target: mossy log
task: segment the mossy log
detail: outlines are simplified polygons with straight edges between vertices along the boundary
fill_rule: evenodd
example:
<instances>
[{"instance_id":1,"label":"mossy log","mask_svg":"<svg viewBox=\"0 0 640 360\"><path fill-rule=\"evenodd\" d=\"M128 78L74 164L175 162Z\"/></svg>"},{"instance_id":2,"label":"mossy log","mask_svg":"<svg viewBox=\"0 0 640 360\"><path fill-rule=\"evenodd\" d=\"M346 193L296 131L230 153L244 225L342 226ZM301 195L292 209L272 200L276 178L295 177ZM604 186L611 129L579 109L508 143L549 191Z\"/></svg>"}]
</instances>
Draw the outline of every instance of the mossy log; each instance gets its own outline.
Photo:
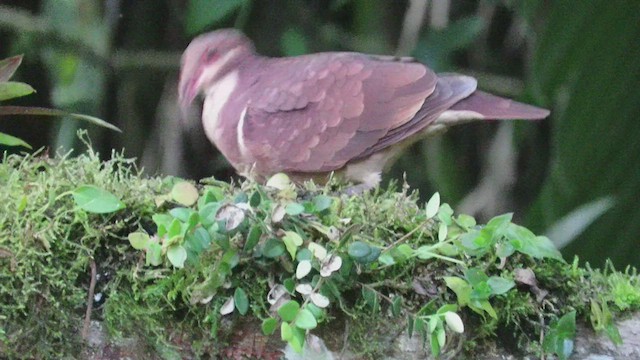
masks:
<instances>
[{"instance_id":1,"label":"mossy log","mask_svg":"<svg viewBox=\"0 0 640 360\"><path fill-rule=\"evenodd\" d=\"M570 355L574 358L640 358L640 281L634 268L617 272L610 263L602 271L563 260L548 240L512 223L510 215L498 216L482 226L469 216L457 215L435 195L428 204L421 204L406 185L352 197L341 194L340 185L291 184L285 176L274 177L266 187L250 182L230 184L208 178L196 184L172 177L147 177L136 169L134 161L115 153L106 162L90 151L78 157L49 157L45 154L5 156L0 166L0 334L0 358L86 358L93 359L232 358L345 359L377 358L420 359L439 354L440 358L504 359Z\"/></svg>"}]
</instances>

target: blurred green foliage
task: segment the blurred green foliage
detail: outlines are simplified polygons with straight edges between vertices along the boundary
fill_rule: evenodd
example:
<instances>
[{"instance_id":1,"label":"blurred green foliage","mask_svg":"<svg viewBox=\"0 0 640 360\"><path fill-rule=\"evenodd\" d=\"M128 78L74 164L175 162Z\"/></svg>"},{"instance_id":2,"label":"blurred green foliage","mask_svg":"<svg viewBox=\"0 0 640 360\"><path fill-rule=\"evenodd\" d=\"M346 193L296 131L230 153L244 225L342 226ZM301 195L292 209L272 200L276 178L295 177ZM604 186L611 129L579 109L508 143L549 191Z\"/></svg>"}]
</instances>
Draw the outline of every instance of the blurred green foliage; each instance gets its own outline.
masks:
<instances>
[{"instance_id":1,"label":"blurred green foliage","mask_svg":"<svg viewBox=\"0 0 640 360\"><path fill-rule=\"evenodd\" d=\"M502 184L485 202L476 206L485 220L499 212L513 211L538 233L551 229L576 237L565 251L602 264L607 255L619 263L640 264L640 254L633 251L640 229L640 211L633 201L640 196L640 94L636 88L640 80L640 23L637 19L640 3L635 0L622 0L614 6L609 2L475 0L436 2L450 7L438 9L430 2L407 52L439 71L455 71L476 76L482 89L552 108L552 118L539 123L521 123L505 131L513 145L497 147L505 157L489 151L498 145L497 129L505 125L483 124L454 128L447 134L413 146L398 162L386 179L399 178L406 170L409 183L425 194L438 190L449 203L464 203L492 173L491 166L514 169L496 180ZM25 52L26 65L16 76L42 90L29 104L48 105L99 116L123 129L121 137L91 128L94 145L105 154L112 148L125 148L128 156L136 156L148 171L197 178L213 175L226 180L234 173L205 138L198 124L181 124L174 100L180 54L193 36L211 29L236 26L249 34L262 54L277 56L337 50L393 54L410 31L408 6L421 1L349 0L262 1L244 0L171 0L130 2L117 0L27 1L10 0L0 5L0 57ZM73 148L77 123L66 123L52 130L28 120L0 121L0 131L13 134L36 146ZM574 211L605 198L613 200L593 221ZM582 222L561 222L567 214L584 218Z\"/></svg>"}]
</instances>

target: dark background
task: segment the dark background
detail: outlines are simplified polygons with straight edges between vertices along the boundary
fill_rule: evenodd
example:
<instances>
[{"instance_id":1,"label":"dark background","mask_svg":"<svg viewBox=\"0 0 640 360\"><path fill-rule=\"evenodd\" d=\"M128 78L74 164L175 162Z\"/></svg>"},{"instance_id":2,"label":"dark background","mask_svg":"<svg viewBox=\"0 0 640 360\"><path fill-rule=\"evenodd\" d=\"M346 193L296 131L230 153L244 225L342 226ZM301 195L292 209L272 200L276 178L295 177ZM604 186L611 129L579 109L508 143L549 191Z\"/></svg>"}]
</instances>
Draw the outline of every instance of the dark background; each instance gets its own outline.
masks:
<instances>
[{"instance_id":1,"label":"dark background","mask_svg":"<svg viewBox=\"0 0 640 360\"><path fill-rule=\"evenodd\" d=\"M619 266L640 264L640 94L640 0L589 1L427 0L400 1L378 0L274 0L66 0L1 0L0 5L0 58L23 53L26 59L14 79L32 84L39 92L10 104L54 107L98 116L122 128L122 134L65 119L14 117L0 118L0 131L23 138L36 148L47 147L50 152L84 148L75 135L79 127L89 127L93 146L108 158L113 148L137 159L149 174L177 175L195 179L213 175L223 180L235 175L217 151L206 141L198 122L181 122L176 103L176 86L180 55L192 37L208 30L225 27L239 27L255 41L258 50L266 55L279 56L331 50L345 50L384 54L412 55L439 71L455 71L476 76L482 89L552 109L552 117L540 122L491 122L453 127L447 134L416 145L408 150L385 179L401 179L404 171L408 182L426 198L436 190L456 209L486 219L499 213L513 211L518 221L564 245L568 258L574 254L599 266L610 256Z\"/></svg>"}]
</instances>

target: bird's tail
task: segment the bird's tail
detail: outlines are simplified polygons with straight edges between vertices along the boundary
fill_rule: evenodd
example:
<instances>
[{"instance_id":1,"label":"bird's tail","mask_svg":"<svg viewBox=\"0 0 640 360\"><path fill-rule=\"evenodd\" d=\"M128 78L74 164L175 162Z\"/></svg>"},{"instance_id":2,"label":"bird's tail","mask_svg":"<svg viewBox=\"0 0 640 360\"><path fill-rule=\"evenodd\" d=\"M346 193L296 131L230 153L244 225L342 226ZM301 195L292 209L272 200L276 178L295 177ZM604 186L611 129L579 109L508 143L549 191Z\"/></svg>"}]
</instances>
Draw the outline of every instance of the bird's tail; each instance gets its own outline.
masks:
<instances>
[{"instance_id":1,"label":"bird's tail","mask_svg":"<svg viewBox=\"0 0 640 360\"><path fill-rule=\"evenodd\" d=\"M497 96L481 91L475 91L474 93L458 102L446 111L467 113L470 115L474 113L480 114L482 119L514 119L537 120L546 118L550 112L549 110L522 103L509 99Z\"/></svg>"}]
</instances>

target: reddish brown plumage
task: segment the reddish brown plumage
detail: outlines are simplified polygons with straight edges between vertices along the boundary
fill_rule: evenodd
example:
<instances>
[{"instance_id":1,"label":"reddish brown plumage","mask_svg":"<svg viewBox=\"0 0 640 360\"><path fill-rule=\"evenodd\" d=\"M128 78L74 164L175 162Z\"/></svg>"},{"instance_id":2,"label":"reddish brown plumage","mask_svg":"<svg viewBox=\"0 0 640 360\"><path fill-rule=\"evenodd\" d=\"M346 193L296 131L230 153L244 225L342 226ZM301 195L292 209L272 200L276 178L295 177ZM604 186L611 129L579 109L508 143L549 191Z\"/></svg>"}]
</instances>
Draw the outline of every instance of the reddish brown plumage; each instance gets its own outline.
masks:
<instances>
[{"instance_id":1,"label":"reddish brown plumage","mask_svg":"<svg viewBox=\"0 0 640 360\"><path fill-rule=\"evenodd\" d=\"M208 136L238 170L263 177L279 172L283 172L312 177L365 162L375 153L387 153L396 144L405 143L436 122L447 124L461 119L484 118L545 118L548 111L476 91L476 80L470 77L453 74L437 75L424 65L410 60L353 53L322 53L290 58L265 58L254 54L249 41L237 32L225 30L204 35L193 42L183 56L183 69L180 88L182 101L188 103L195 93L205 92L203 120ZM225 49L220 61L202 64L203 55L213 50ZM380 164L367 164L373 173L381 171L385 161ZM352 180L366 182L368 175L350 175Z\"/></svg>"}]
</instances>

